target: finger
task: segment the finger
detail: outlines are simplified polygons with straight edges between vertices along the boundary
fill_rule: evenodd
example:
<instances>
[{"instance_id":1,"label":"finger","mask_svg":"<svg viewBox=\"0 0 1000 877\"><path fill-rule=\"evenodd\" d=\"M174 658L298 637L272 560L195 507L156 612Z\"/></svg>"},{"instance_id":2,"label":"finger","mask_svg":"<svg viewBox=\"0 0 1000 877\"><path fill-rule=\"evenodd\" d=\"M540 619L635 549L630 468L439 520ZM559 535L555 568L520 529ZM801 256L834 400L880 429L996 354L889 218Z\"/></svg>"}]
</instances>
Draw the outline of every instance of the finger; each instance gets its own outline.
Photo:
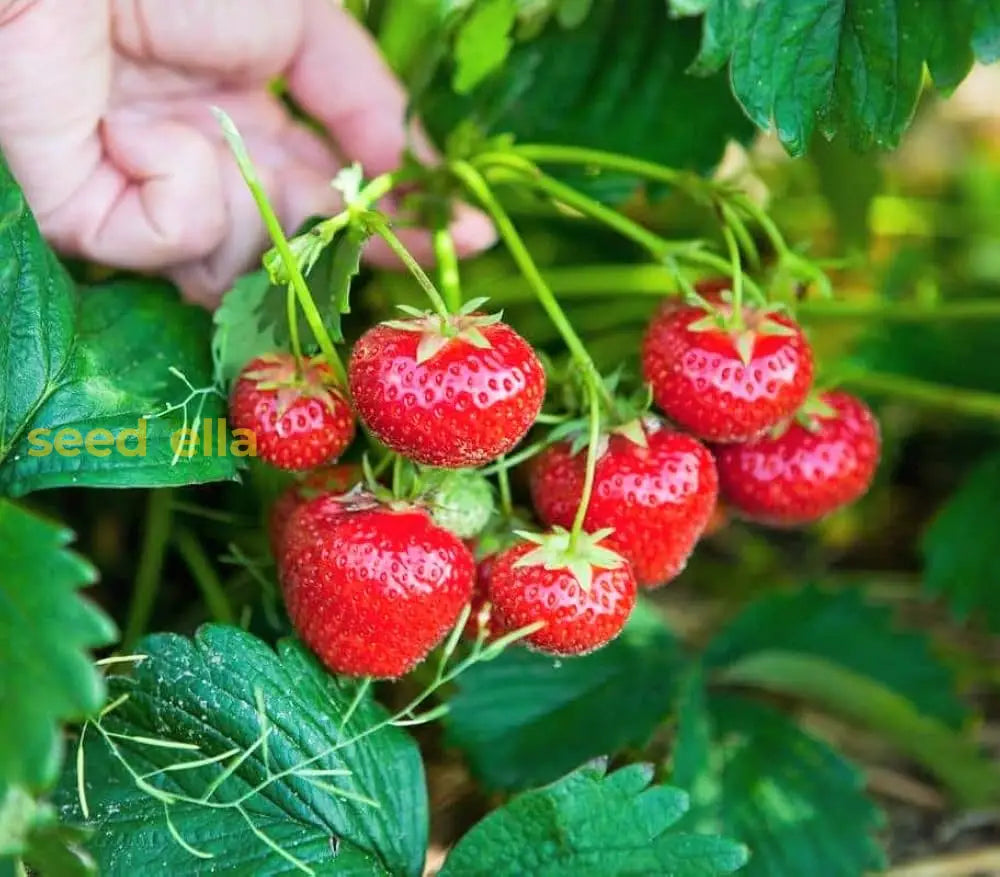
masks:
<instances>
[{"instance_id":1,"label":"finger","mask_svg":"<svg viewBox=\"0 0 1000 877\"><path fill-rule=\"evenodd\" d=\"M417 126L407 126L405 120L406 96L403 88L384 62L373 39L347 11L326 0L304 0L304 37L297 56L287 74L290 91L308 112L323 123L346 157L361 163L367 175L371 176L392 170L399 166L407 145L425 160L433 160L436 153Z\"/></svg>"},{"instance_id":2,"label":"finger","mask_svg":"<svg viewBox=\"0 0 1000 877\"><path fill-rule=\"evenodd\" d=\"M301 0L112 0L112 37L119 51L133 60L161 65L228 81L262 83L281 72L288 64L302 40L303 16Z\"/></svg>"},{"instance_id":3,"label":"finger","mask_svg":"<svg viewBox=\"0 0 1000 877\"><path fill-rule=\"evenodd\" d=\"M44 214L65 202L100 164L102 151L97 126L108 97L110 74L110 48L107 37L107 0L65 4L53 0L21 1L6 6L0 32L0 147L34 211Z\"/></svg>"}]
</instances>

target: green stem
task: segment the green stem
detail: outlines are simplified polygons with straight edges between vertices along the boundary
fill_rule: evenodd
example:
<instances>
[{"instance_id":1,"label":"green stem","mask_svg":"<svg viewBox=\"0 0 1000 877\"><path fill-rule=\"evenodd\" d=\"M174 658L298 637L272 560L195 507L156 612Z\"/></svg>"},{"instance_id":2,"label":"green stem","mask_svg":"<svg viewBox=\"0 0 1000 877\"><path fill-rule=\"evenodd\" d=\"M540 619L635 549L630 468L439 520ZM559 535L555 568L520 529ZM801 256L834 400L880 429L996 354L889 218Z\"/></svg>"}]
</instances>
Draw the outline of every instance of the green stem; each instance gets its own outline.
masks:
<instances>
[{"instance_id":1,"label":"green stem","mask_svg":"<svg viewBox=\"0 0 1000 877\"><path fill-rule=\"evenodd\" d=\"M382 217L375 216L368 219L371 229L382 237L390 248L403 263L418 282L428 297L434 309L441 317L445 318L449 317L449 310L442 297L430 279Z\"/></svg>"},{"instance_id":2,"label":"green stem","mask_svg":"<svg viewBox=\"0 0 1000 877\"><path fill-rule=\"evenodd\" d=\"M392 476L392 493L394 498L398 500L401 496L403 469L403 456L397 453L393 455Z\"/></svg>"},{"instance_id":3,"label":"green stem","mask_svg":"<svg viewBox=\"0 0 1000 877\"><path fill-rule=\"evenodd\" d=\"M597 399L592 392L590 398L588 446L586 460L584 481L580 499L574 519L570 539L570 548L573 549L584 526L584 522L591 497L594 483L600 438L600 413L597 403Z\"/></svg>"},{"instance_id":4,"label":"green stem","mask_svg":"<svg viewBox=\"0 0 1000 877\"><path fill-rule=\"evenodd\" d=\"M779 258L785 255L789 249L782 234L775 223L767 213L748 196L744 193L736 193L733 198L733 202L737 209L743 211L759 225L766 235Z\"/></svg>"},{"instance_id":5,"label":"green stem","mask_svg":"<svg viewBox=\"0 0 1000 877\"><path fill-rule=\"evenodd\" d=\"M516 144L511 148L511 152L528 160L545 164L554 164L588 166L621 172L692 190L690 182L691 175L668 167L644 160L595 149L555 144Z\"/></svg>"},{"instance_id":6,"label":"green stem","mask_svg":"<svg viewBox=\"0 0 1000 877\"><path fill-rule=\"evenodd\" d=\"M742 327L743 274L739 249L734 233L728 225L724 225L722 230L729 254L733 281L732 298L733 315L737 325Z\"/></svg>"},{"instance_id":7,"label":"green stem","mask_svg":"<svg viewBox=\"0 0 1000 877\"><path fill-rule=\"evenodd\" d=\"M500 499L500 510L503 517L509 519L513 513L513 507L510 483L506 456L501 456L497 461L497 474Z\"/></svg>"},{"instance_id":8,"label":"green stem","mask_svg":"<svg viewBox=\"0 0 1000 877\"><path fill-rule=\"evenodd\" d=\"M962 389L899 375L859 370L839 377L839 383L859 390L877 395L885 395L945 411L1000 420L1000 395L986 392Z\"/></svg>"},{"instance_id":9,"label":"green stem","mask_svg":"<svg viewBox=\"0 0 1000 877\"><path fill-rule=\"evenodd\" d=\"M286 314L292 351L297 363L301 363L303 358L299 334L298 317L296 307L296 300L294 290L290 283L286 291Z\"/></svg>"},{"instance_id":10,"label":"green stem","mask_svg":"<svg viewBox=\"0 0 1000 877\"><path fill-rule=\"evenodd\" d=\"M609 405L613 407L613 399L604 384L583 342L575 331L542 275L507 213L496 198L486 181L478 171L468 163L460 161L454 163L452 167L454 173L491 216L497 229L528 284L562 337L588 385L593 384Z\"/></svg>"},{"instance_id":11,"label":"green stem","mask_svg":"<svg viewBox=\"0 0 1000 877\"><path fill-rule=\"evenodd\" d=\"M459 311L462 305L462 299L458 261L453 238L447 226L442 226L434 230L432 234L433 245L439 274L440 283L444 299L450 311L455 312Z\"/></svg>"},{"instance_id":12,"label":"green stem","mask_svg":"<svg viewBox=\"0 0 1000 877\"><path fill-rule=\"evenodd\" d=\"M161 580L161 574L172 522L172 491L168 489L155 489L150 491L148 498L143 539L133 592L124 629L122 648L127 653L131 652L136 642L148 628Z\"/></svg>"},{"instance_id":13,"label":"green stem","mask_svg":"<svg viewBox=\"0 0 1000 877\"><path fill-rule=\"evenodd\" d=\"M480 163L512 173L554 199L603 224L648 250L656 260L672 260L706 268L728 275L731 269L729 261L721 256L693 246L690 241L671 241L653 232L626 216L611 209L575 189L560 182L512 156L501 153L487 153L479 157ZM759 290L748 277L745 282L757 295L761 295Z\"/></svg>"},{"instance_id":14,"label":"green stem","mask_svg":"<svg viewBox=\"0 0 1000 877\"><path fill-rule=\"evenodd\" d=\"M288 274L290 282L312 332L328 364L339 382L346 386L347 380L343 364L327 331L284 232L257 174L241 136L231 118L217 107L214 111L247 185L257 206L266 228Z\"/></svg>"},{"instance_id":15,"label":"green stem","mask_svg":"<svg viewBox=\"0 0 1000 877\"><path fill-rule=\"evenodd\" d=\"M201 591L205 604L214 620L220 623L231 624L235 623L235 617L221 581L210 560L199 541L189 529L181 527L174 533L174 542L180 556L184 561L195 582Z\"/></svg>"}]
</instances>

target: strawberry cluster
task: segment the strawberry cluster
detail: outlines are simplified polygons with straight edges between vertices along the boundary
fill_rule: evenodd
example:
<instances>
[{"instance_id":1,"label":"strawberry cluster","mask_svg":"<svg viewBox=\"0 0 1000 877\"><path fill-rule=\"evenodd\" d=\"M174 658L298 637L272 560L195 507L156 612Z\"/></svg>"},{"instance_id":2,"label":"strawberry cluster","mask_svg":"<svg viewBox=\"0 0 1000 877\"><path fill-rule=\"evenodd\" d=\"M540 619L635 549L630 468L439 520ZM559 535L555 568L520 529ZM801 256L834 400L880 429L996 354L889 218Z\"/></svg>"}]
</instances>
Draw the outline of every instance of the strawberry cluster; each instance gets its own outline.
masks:
<instances>
[{"instance_id":1,"label":"strawberry cluster","mask_svg":"<svg viewBox=\"0 0 1000 877\"><path fill-rule=\"evenodd\" d=\"M272 508L270 536L288 612L299 635L333 672L392 679L407 673L436 646L471 603L467 635L482 640L518 630L526 646L554 655L578 655L600 647L618 635L634 606L638 589L659 587L678 575L717 514L718 499L749 520L786 527L815 520L865 493L880 455L878 426L865 404L843 392L813 392L813 354L799 326L790 317L766 308L735 305L718 283L706 298L665 306L649 325L641 352L643 374L660 415L641 407L611 404L585 442L565 430L525 465L533 512L546 531L519 529L492 513L492 490L476 470L513 450L535 424L546 396L546 372L531 345L498 318L469 309L449 316L417 313L373 327L355 343L344 388L324 364L277 353L250 362L234 385L229 406L233 425L256 431L260 456L275 467L306 473ZM405 497L388 491L356 465L333 465L355 437L355 415L372 437L414 467L418 486Z\"/></svg>"}]
</instances>

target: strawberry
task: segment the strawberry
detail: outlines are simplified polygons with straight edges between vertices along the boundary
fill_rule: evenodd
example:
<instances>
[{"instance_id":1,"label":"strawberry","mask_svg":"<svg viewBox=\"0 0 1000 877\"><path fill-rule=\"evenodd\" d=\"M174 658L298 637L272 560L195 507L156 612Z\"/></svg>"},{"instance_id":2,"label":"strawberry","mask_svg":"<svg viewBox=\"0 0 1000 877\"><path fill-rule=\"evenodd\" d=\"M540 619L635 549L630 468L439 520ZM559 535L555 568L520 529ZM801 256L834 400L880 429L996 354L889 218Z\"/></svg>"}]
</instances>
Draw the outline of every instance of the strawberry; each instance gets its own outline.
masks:
<instances>
[{"instance_id":1,"label":"strawberry","mask_svg":"<svg viewBox=\"0 0 1000 877\"><path fill-rule=\"evenodd\" d=\"M769 435L750 443L718 447L716 454L721 491L729 506L749 519L777 526L794 526L815 521L839 507L857 500L866 492L874 476L880 454L880 439L877 421L864 403L847 393L835 391L819 394L818 403L807 404L798 417Z\"/></svg>"},{"instance_id":2,"label":"strawberry","mask_svg":"<svg viewBox=\"0 0 1000 877\"><path fill-rule=\"evenodd\" d=\"M323 494L343 494L362 481L363 475L361 467L355 464L341 464L326 467L310 472L302 479L289 486L274 503L270 510L268 522L269 539L273 557L279 557L284 534L289 520L294 511L304 502Z\"/></svg>"},{"instance_id":3,"label":"strawberry","mask_svg":"<svg viewBox=\"0 0 1000 877\"><path fill-rule=\"evenodd\" d=\"M421 499L430 511L435 523L463 539L470 539L476 536L487 526L494 512L493 488L486 477L475 471L459 470L427 470L422 477L423 490Z\"/></svg>"},{"instance_id":4,"label":"strawberry","mask_svg":"<svg viewBox=\"0 0 1000 877\"><path fill-rule=\"evenodd\" d=\"M750 441L792 414L801 405L810 389L813 375L813 354L799 326L788 316L765 309L745 307L736 315L723 294L703 304L664 307L653 320L644 338L642 352L643 374L651 386L655 404L675 423L704 439L720 443Z\"/></svg>"},{"instance_id":5,"label":"strawberry","mask_svg":"<svg viewBox=\"0 0 1000 877\"><path fill-rule=\"evenodd\" d=\"M446 318L419 314L409 319L380 324L367 331L355 345L349 366L349 384L359 415L371 432L388 447L419 463L448 468L477 467L511 450L531 427L542 405L545 392L545 372L531 345L496 316L463 313Z\"/></svg>"},{"instance_id":6,"label":"strawberry","mask_svg":"<svg viewBox=\"0 0 1000 877\"><path fill-rule=\"evenodd\" d=\"M233 429L248 429L256 435L256 455L278 468L289 470L305 470L335 461L353 440L355 429L354 416L345 395L337 385L329 366L321 360L315 359L300 363L291 354L275 353L258 357L246 365L234 383L229 402L230 424Z\"/></svg>"},{"instance_id":7,"label":"strawberry","mask_svg":"<svg viewBox=\"0 0 1000 877\"><path fill-rule=\"evenodd\" d=\"M471 554L456 536L434 525L426 511L414 506L392 506L381 504L368 494L339 498L323 495L300 506L289 521L278 571L288 611L297 633L331 671L354 676L398 678L414 667L447 634L471 596L475 567Z\"/></svg>"},{"instance_id":8,"label":"strawberry","mask_svg":"<svg viewBox=\"0 0 1000 877\"><path fill-rule=\"evenodd\" d=\"M660 586L680 573L711 516L717 500L717 477L712 456L698 440L668 428L654 416L631 422L634 428L603 436L590 503L584 521L585 530L614 529L606 542L630 562L640 587ZM586 450L575 452L569 441L551 445L536 458L530 469L530 489L537 516L546 524L571 527L582 495L586 466Z\"/></svg>"},{"instance_id":9,"label":"strawberry","mask_svg":"<svg viewBox=\"0 0 1000 877\"><path fill-rule=\"evenodd\" d=\"M498 554L492 569L490 595L497 620L504 630L514 631L539 622L543 625L525 636L521 642L534 650L556 655L582 655L605 645L619 634L635 603L637 585L630 566L624 558L600 544L608 532L580 533L574 546L569 532L557 527L551 533L544 535L521 533L526 540Z\"/></svg>"}]
</instances>

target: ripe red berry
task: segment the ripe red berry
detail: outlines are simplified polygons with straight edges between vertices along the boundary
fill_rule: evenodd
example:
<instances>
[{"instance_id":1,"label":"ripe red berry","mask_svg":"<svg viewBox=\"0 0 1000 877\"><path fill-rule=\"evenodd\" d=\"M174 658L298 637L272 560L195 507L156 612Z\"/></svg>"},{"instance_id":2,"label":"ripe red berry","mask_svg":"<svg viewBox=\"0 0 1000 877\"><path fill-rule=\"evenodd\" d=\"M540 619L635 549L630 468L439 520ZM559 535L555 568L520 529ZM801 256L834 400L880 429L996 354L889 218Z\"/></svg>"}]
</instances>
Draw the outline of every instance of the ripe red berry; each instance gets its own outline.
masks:
<instances>
[{"instance_id":1,"label":"ripe red berry","mask_svg":"<svg viewBox=\"0 0 1000 877\"><path fill-rule=\"evenodd\" d=\"M471 597L475 561L458 537L434 525L426 511L415 507L394 509L367 498L345 502L324 495L299 507L288 524L279 572L288 612L297 633L331 671L348 675L398 678L414 667L448 632Z\"/></svg>"},{"instance_id":2,"label":"ripe red berry","mask_svg":"<svg viewBox=\"0 0 1000 877\"><path fill-rule=\"evenodd\" d=\"M732 308L722 300L713 303L714 315L699 305L667 306L650 323L642 347L643 374L651 386L655 403L673 422L704 439L721 443L749 441L791 415L802 404L811 386L813 374L813 354L799 326L787 315L744 307L741 328L729 330L717 322L732 322Z\"/></svg>"},{"instance_id":3,"label":"ripe red berry","mask_svg":"<svg viewBox=\"0 0 1000 877\"><path fill-rule=\"evenodd\" d=\"M799 419L794 420L776 435L769 435L750 443L722 446L715 450L722 494L728 505L747 518L775 526L793 526L815 521L839 507L855 501L866 492L874 476L880 454L880 439L877 421L864 403L843 391L820 394L819 400L827 406L825 413L810 411L808 406Z\"/></svg>"},{"instance_id":4,"label":"ripe red berry","mask_svg":"<svg viewBox=\"0 0 1000 877\"><path fill-rule=\"evenodd\" d=\"M270 464L285 470L306 470L335 461L353 440L355 429L354 415L342 389L338 387L329 366L320 360L298 363L291 354L275 353L256 358L246 365L234 383L229 402L230 424L233 429L249 429L256 435L256 454Z\"/></svg>"},{"instance_id":5,"label":"ripe red berry","mask_svg":"<svg viewBox=\"0 0 1000 877\"><path fill-rule=\"evenodd\" d=\"M618 636L635 603L637 587L630 565L621 557L598 545L606 533L582 534L577 548L568 548L569 533L557 530L532 542L520 543L498 555L493 565L490 592L494 612L504 630L513 631L541 621L543 625L520 641L538 651L556 655L581 655L599 648Z\"/></svg>"},{"instance_id":6,"label":"ripe red berry","mask_svg":"<svg viewBox=\"0 0 1000 877\"><path fill-rule=\"evenodd\" d=\"M268 533L273 557L278 558L281 552L281 546L286 528L292 514L302 503L324 494L343 494L362 481L363 474L361 467L355 464L340 464L322 468L309 473L302 479L289 486L278 498L271 507L268 520Z\"/></svg>"},{"instance_id":7,"label":"ripe red berry","mask_svg":"<svg viewBox=\"0 0 1000 877\"><path fill-rule=\"evenodd\" d=\"M367 331L355 345L349 367L350 388L360 417L377 438L392 449L422 464L450 468L477 467L511 450L531 427L542 405L545 392L545 372L532 347L509 326L493 318L473 314L450 317L446 324L440 317L430 316L380 324Z\"/></svg>"},{"instance_id":8,"label":"ripe red berry","mask_svg":"<svg viewBox=\"0 0 1000 877\"><path fill-rule=\"evenodd\" d=\"M606 542L630 562L639 586L658 587L679 574L708 523L716 503L718 485L713 456L698 440L667 428L657 418L646 418L634 435L613 433L605 438L606 445L597 462L593 490L583 526L589 531L614 528ZM530 470L530 487L534 507L540 519L547 524L571 527L581 498L586 467L586 450L573 454L570 442L558 442L539 454Z\"/></svg>"}]
</instances>

